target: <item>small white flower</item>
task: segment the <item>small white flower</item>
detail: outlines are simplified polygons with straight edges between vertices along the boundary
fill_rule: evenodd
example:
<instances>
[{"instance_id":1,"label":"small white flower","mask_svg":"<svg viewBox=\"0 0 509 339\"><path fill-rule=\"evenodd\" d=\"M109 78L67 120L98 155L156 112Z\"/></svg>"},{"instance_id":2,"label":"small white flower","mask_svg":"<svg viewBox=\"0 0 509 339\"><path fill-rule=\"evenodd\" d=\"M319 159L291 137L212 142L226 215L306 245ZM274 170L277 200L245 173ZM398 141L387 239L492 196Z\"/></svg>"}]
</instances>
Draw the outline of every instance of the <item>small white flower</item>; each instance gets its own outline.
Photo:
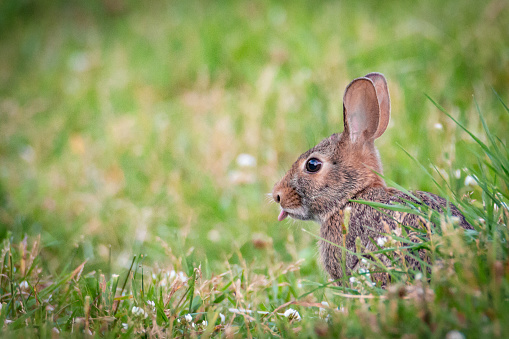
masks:
<instances>
[{"instance_id":1,"label":"small white flower","mask_svg":"<svg viewBox=\"0 0 509 339\"><path fill-rule=\"evenodd\" d=\"M186 282L188 279L184 272L180 272L182 271L178 272L178 276L179 278L182 282Z\"/></svg>"},{"instance_id":2,"label":"small white flower","mask_svg":"<svg viewBox=\"0 0 509 339\"><path fill-rule=\"evenodd\" d=\"M205 327L209 326L208 325L208 321L204 320L202 322L202 326Z\"/></svg>"},{"instance_id":3,"label":"small white flower","mask_svg":"<svg viewBox=\"0 0 509 339\"><path fill-rule=\"evenodd\" d=\"M150 300L149 300L145 303L147 303L147 305L151 306L152 310L155 311L155 302Z\"/></svg>"},{"instance_id":4,"label":"small white flower","mask_svg":"<svg viewBox=\"0 0 509 339\"><path fill-rule=\"evenodd\" d=\"M185 320L188 322L192 322L192 315L188 314L185 315Z\"/></svg>"},{"instance_id":5,"label":"small white flower","mask_svg":"<svg viewBox=\"0 0 509 339\"><path fill-rule=\"evenodd\" d=\"M358 280L354 277L350 277L349 281L352 283L356 283L357 281Z\"/></svg>"},{"instance_id":6,"label":"small white flower","mask_svg":"<svg viewBox=\"0 0 509 339\"><path fill-rule=\"evenodd\" d=\"M195 327L195 323L191 323L191 325L194 329Z\"/></svg>"},{"instance_id":7,"label":"small white flower","mask_svg":"<svg viewBox=\"0 0 509 339\"><path fill-rule=\"evenodd\" d=\"M143 308L139 307L133 306L132 311L133 315L138 316L143 316L141 317L147 318L148 315Z\"/></svg>"},{"instance_id":8,"label":"small white flower","mask_svg":"<svg viewBox=\"0 0 509 339\"><path fill-rule=\"evenodd\" d=\"M21 285L19 285L22 291L27 291L29 288L28 282L26 281L24 281L19 284Z\"/></svg>"},{"instance_id":9,"label":"small white flower","mask_svg":"<svg viewBox=\"0 0 509 339\"><path fill-rule=\"evenodd\" d=\"M255 167L256 165L256 158L252 155L244 153L242 153L238 155L236 159L237 165L240 167Z\"/></svg>"},{"instance_id":10,"label":"small white flower","mask_svg":"<svg viewBox=\"0 0 509 339\"><path fill-rule=\"evenodd\" d=\"M478 185L476 180L474 176L468 175L467 175L465 179L464 184L466 186L474 186Z\"/></svg>"},{"instance_id":11,"label":"small white flower","mask_svg":"<svg viewBox=\"0 0 509 339\"><path fill-rule=\"evenodd\" d=\"M362 258L361 261L361 263L365 265L369 263L368 262L365 258Z\"/></svg>"},{"instance_id":12,"label":"small white flower","mask_svg":"<svg viewBox=\"0 0 509 339\"><path fill-rule=\"evenodd\" d=\"M35 157L35 153L34 149L30 146L26 146L22 151L20 155L20 157L24 160L29 163L31 163L34 161Z\"/></svg>"},{"instance_id":13,"label":"small white flower","mask_svg":"<svg viewBox=\"0 0 509 339\"><path fill-rule=\"evenodd\" d=\"M165 275L167 275L169 279L169 280L173 280L176 276L176 274L175 270L171 270L171 271L168 276L168 273Z\"/></svg>"},{"instance_id":14,"label":"small white flower","mask_svg":"<svg viewBox=\"0 0 509 339\"><path fill-rule=\"evenodd\" d=\"M319 317L322 318L326 317L328 314L328 312L326 308L321 308L320 306L319 311ZM329 305L327 302L323 301L322 300L321 304L326 307L327 307L328 309Z\"/></svg>"},{"instance_id":15,"label":"small white flower","mask_svg":"<svg viewBox=\"0 0 509 339\"><path fill-rule=\"evenodd\" d=\"M216 229L213 229L209 231L207 235L208 240L212 241L213 242L219 242L221 240L221 236L220 232Z\"/></svg>"},{"instance_id":16,"label":"small white flower","mask_svg":"<svg viewBox=\"0 0 509 339\"><path fill-rule=\"evenodd\" d=\"M81 73L86 71L92 67L92 62L89 55L87 53L83 52L75 52L69 57L68 62L68 67L72 70L78 73Z\"/></svg>"},{"instance_id":17,"label":"small white flower","mask_svg":"<svg viewBox=\"0 0 509 339\"><path fill-rule=\"evenodd\" d=\"M126 323L122 323L122 327L124 330L128 330L128 324Z\"/></svg>"},{"instance_id":18,"label":"small white flower","mask_svg":"<svg viewBox=\"0 0 509 339\"><path fill-rule=\"evenodd\" d=\"M453 331L449 331L446 335L446 339L465 339L465 336L460 332L456 330L451 330Z\"/></svg>"},{"instance_id":19,"label":"small white flower","mask_svg":"<svg viewBox=\"0 0 509 339\"><path fill-rule=\"evenodd\" d=\"M284 312L284 316L290 320L294 320L299 321L301 320L301 317L299 313L295 310L291 308Z\"/></svg>"},{"instance_id":20,"label":"small white flower","mask_svg":"<svg viewBox=\"0 0 509 339\"><path fill-rule=\"evenodd\" d=\"M219 316L221 320L221 323L224 323L225 321L225 315L221 313L219 313Z\"/></svg>"},{"instance_id":21,"label":"small white flower","mask_svg":"<svg viewBox=\"0 0 509 339\"><path fill-rule=\"evenodd\" d=\"M359 270L359 274L363 274L367 276L370 276L370 274L369 270L361 268Z\"/></svg>"},{"instance_id":22,"label":"small white flower","mask_svg":"<svg viewBox=\"0 0 509 339\"><path fill-rule=\"evenodd\" d=\"M443 129L443 125L440 123L435 123L434 126L434 128L438 130L442 130Z\"/></svg>"},{"instance_id":23,"label":"small white flower","mask_svg":"<svg viewBox=\"0 0 509 339\"><path fill-rule=\"evenodd\" d=\"M387 238L385 237L381 237L377 239L377 244L381 247L383 247L387 241Z\"/></svg>"},{"instance_id":24,"label":"small white flower","mask_svg":"<svg viewBox=\"0 0 509 339\"><path fill-rule=\"evenodd\" d=\"M454 171L454 176L456 179L460 179L461 175L461 171L462 170L458 169Z\"/></svg>"}]
</instances>

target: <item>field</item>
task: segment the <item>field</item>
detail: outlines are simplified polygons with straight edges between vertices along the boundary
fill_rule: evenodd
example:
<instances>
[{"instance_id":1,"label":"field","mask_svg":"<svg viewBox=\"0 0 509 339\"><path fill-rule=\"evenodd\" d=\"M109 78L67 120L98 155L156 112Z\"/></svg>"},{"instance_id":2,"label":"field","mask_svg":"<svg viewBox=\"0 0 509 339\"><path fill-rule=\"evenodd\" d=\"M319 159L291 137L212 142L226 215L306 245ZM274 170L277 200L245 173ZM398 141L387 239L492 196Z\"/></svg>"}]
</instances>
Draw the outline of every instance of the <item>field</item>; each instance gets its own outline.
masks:
<instances>
[{"instance_id":1,"label":"field","mask_svg":"<svg viewBox=\"0 0 509 339\"><path fill-rule=\"evenodd\" d=\"M481 1L372 2L326 1L149 1L111 0L41 2L8 0L0 3L0 289L1 336L80 336L86 334L101 337L368 337L503 337L509 330L509 229L509 147L509 2L501 0ZM342 130L342 97L345 86L353 79L374 71L386 74L391 95L393 116L386 132L376 143L384 164L384 175L392 185L438 193L458 205L476 229L465 233L449 218L440 218L430 240L421 240L437 264L428 272L416 276L400 267L386 268L398 277L387 291L367 283L368 275L360 273L345 287L331 285L319 261L317 243L319 224L297 221L277 222L279 207L266 195L299 155L325 137ZM388 252L395 256L405 250L396 245Z\"/></svg>"}]
</instances>

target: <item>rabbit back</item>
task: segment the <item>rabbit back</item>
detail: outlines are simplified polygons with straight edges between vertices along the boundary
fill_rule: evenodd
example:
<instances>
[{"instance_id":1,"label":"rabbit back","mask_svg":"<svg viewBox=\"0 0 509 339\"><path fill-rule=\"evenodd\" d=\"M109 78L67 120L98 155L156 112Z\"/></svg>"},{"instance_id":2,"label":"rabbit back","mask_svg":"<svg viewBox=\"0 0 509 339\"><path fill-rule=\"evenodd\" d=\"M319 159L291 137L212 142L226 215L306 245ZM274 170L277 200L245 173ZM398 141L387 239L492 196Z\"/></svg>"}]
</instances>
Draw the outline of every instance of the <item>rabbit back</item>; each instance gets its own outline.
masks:
<instances>
[{"instance_id":1,"label":"rabbit back","mask_svg":"<svg viewBox=\"0 0 509 339\"><path fill-rule=\"evenodd\" d=\"M345 246L348 251L357 252L356 241L360 241L361 251L365 256L370 257L369 253L380 249L374 244L377 240L394 231L398 234L398 229L405 226L415 229L424 227L426 221L417 215L385 209L380 211L366 204L354 202L348 202L343 209L332 215L328 222L322 224L320 232L323 239L320 243L320 251L324 267L334 281L343 278L343 265L347 276L362 266L358 256L347 253L344 265L342 261L342 249L334 244ZM386 204L399 204L410 201L418 205L423 203L433 210L442 213L450 209L452 216L457 217L459 221L459 226L465 229L473 229L459 210L445 199L432 193L417 191L412 193L419 201L393 188L378 187L366 189L352 199L370 201ZM411 256L405 256L405 265L416 272L422 270L420 262ZM350 218L346 235L343 227L345 209L350 209ZM377 258L387 267L391 267L392 263L384 254L378 254ZM384 286L388 281L386 274L373 275L374 280L381 281ZM421 260L429 262L426 250L420 250L418 254ZM411 232L408 235L411 241L418 242L419 238Z\"/></svg>"}]
</instances>

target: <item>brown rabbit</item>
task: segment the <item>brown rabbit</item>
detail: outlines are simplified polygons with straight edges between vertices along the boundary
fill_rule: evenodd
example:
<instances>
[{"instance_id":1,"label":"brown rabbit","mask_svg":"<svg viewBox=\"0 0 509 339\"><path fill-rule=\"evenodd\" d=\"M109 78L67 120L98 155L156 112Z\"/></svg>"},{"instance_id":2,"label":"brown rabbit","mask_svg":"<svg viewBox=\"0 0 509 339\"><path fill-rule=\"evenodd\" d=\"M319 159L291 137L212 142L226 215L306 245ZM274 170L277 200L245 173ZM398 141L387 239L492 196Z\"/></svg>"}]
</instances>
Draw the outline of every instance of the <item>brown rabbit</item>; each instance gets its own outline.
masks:
<instances>
[{"instance_id":1,"label":"brown rabbit","mask_svg":"<svg viewBox=\"0 0 509 339\"><path fill-rule=\"evenodd\" d=\"M353 80L346 88L343 100L344 130L339 134L334 134L300 156L287 173L273 188L273 198L281 207L279 222L288 216L302 220L313 220L321 224L320 236L327 241L320 241L321 259L326 270L335 281L343 277L341 249L331 243L343 245L350 251L356 252L356 237L360 238L363 253L378 250L370 238L376 242L385 233L398 228L398 223L418 228L422 221L417 215L386 210L382 213L365 204L353 202L350 200L363 200L387 204L400 203L404 200L417 201L401 191L386 186L384 181L377 173L382 174L382 166L378 152L374 144L375 139L381 136L387 128L390 116L390 99L385 77L379 73L371 73L363 77ZM412 194L433 210L440 211L449 208L453 216L458 217L460 226L466 229L473 229L458 209L443 198L430 193L417 191ZM351 254L346 254L345 266L347 275L361 266L358 257ZM345 209L350 211L349 229L343 241L343 221ZM372 276L384 286L389 280L385 273ZM419 262L408 258L407 265L420 270ZM376 256L386 265L390 265L389 259L382 255ZM420 257L425 260L421 250Z\"/></svg>"}]
</instances>

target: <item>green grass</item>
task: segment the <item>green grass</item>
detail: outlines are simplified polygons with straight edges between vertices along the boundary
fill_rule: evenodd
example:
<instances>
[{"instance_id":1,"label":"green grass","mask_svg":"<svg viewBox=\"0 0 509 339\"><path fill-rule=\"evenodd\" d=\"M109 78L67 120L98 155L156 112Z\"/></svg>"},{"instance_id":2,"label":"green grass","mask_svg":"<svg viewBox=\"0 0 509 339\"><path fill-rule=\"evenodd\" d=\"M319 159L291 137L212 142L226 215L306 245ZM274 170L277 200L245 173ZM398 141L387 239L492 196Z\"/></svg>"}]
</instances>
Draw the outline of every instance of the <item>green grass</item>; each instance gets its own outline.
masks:
<instances>
[{"instance_id":1,"label":"green grass","mask_svg":"<svg viewBox=\"0 0 509 339\"><path fill-rule=\"evenodd\" d=\"M48 336L56 329L67 336L90 331L97 336L177 336L386 337L398 336L442 337L456 329L468 337L500 337L507 331L509 266L506 246L509 191L508 153L509 99L509 6L503 1L352 2L196 1L139 3L134 1L39 2L29 1L4 1L0 6L0 235L2 241L0 291L2 335ZM447 195L476 225L476 232L464 234L445 219L431 239L422 241L438 264L419 281L401 267L388 268L399 281L386 291L359 282L342 289L332 286L320 266L316 244L317 224L299 222L277 224L277 207L265 195L299 154L342 127L342 93L349 80L375 70L386 74L392 99L392 120L385 134L377 142L384 165L384 176L402 187ZM254 167L238 165L237 156L246 153L257 159ZM289 308L297 309L303 319L290 321L283 314ZM329 303L329 318L318 307L323 300ZM187 281L173 277L172 271L181 272ZM192 314L194 326L184 321L187 313ZM475 184L465 185L466 176L475 177ZM133 311L133 307L142 307L149 316ZM387 252L397 257L399 248Z\"/></svg>"}]
</instances>

